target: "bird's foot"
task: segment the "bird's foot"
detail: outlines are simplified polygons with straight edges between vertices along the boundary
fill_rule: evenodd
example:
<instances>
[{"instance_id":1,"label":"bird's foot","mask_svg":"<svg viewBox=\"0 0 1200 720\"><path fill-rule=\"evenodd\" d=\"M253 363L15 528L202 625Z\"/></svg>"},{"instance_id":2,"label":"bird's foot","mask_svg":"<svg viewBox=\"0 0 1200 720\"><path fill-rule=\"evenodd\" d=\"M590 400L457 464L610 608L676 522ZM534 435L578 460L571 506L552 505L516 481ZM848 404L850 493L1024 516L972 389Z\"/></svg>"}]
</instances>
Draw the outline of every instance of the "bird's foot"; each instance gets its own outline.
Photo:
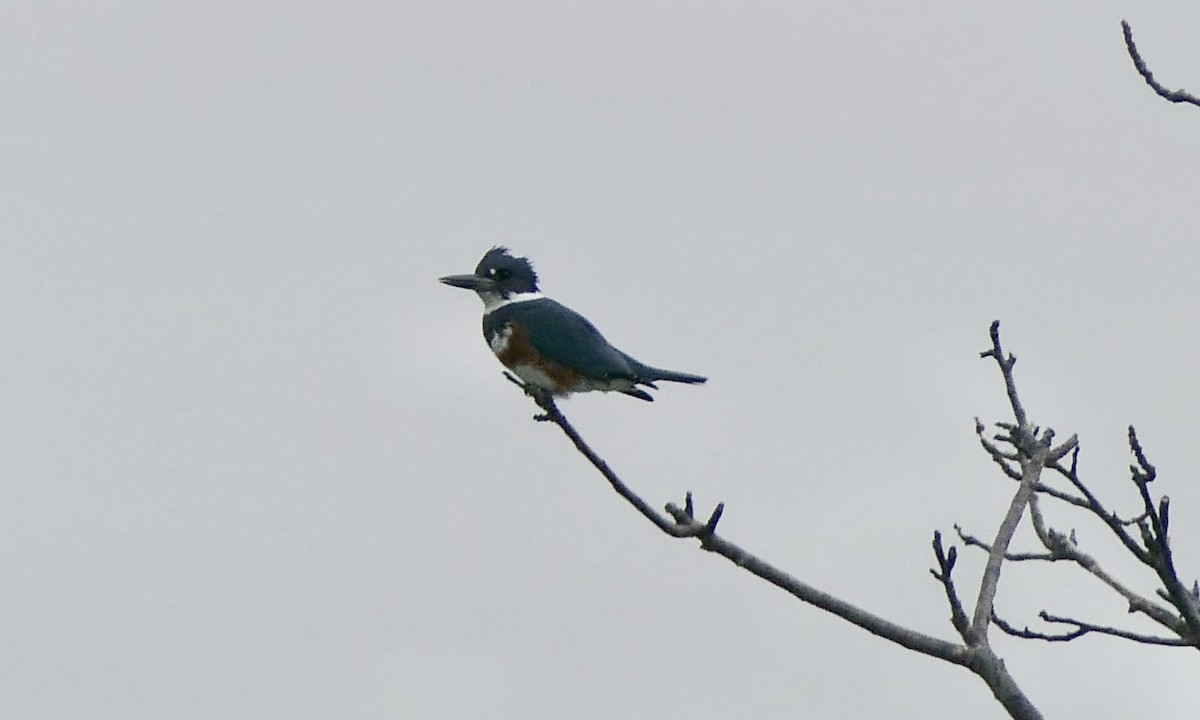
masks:
<instances>
[{"instance_id":1,"label":"bird's foot","mask_svg":"<svg viewBox=\"0 0 1200 720\"><path fill-rule=\"evenodd\" d=\"M540 422L552 421L550 409L554 407L553 401L551 393L542 388L530 383L523 382L505 370L503 374L505 378L522 389L525 394L533 398L537 404L547 410L547 412L534 415L533 420Z\"/></svg>"}]
</instances>

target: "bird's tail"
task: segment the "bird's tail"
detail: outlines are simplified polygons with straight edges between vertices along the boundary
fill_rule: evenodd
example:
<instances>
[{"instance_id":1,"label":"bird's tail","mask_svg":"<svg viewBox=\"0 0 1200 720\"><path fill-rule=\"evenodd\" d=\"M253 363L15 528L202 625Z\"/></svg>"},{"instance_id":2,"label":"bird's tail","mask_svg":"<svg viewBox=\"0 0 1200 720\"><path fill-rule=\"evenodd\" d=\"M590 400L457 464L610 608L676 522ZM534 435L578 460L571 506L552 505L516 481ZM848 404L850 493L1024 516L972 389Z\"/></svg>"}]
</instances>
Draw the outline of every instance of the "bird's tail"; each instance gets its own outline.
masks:
<instances>
[{"instance_id":1,"label":"bird's tail","mask_svg":"<svg viewBox=\"0 0 1200 720\"><path fill-rule=\"evenodd\" d=\"M667 381L691 384L701 384L707 381L706 377L693 374L679 372L656 368L647 368L649 372L647 379L654 381Z\"/></svg>"},{"instance_id":2,"label":"bird's tail","mask_svg":"<svg viewBox=\"0 0 1200 720\"><path fill-rule=\"evenodd\" d=\"M701 384L707 381L707 377L648 366L630 358L629 359L637 376L637 382L653 387L653 382L660 381L666 381L693 384Z\"/></svg>"}]
</instances>

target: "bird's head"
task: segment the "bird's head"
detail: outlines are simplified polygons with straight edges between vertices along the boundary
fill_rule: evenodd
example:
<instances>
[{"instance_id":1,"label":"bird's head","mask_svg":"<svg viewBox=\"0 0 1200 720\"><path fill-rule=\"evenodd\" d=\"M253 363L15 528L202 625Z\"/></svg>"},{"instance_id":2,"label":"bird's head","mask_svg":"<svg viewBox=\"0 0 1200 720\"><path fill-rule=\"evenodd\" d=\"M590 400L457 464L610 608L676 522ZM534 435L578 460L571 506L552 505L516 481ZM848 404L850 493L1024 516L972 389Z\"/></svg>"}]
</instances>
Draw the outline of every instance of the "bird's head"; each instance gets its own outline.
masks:
<instances>
[{"instance_id":1,"label":"bird's head","mask_svg":"<svg viewBox=\"0 0 1200 720\"><path fill-rule=\"evenodd\" d=\"M483 257L472 274L444 276L439 281L455 287L473 290L477 293L488 307L513 298L513 296L538 293L537 276L529 260L524 257L515 257L504 247L497 246L489 250Z\"/></svg>"}]
</instances>

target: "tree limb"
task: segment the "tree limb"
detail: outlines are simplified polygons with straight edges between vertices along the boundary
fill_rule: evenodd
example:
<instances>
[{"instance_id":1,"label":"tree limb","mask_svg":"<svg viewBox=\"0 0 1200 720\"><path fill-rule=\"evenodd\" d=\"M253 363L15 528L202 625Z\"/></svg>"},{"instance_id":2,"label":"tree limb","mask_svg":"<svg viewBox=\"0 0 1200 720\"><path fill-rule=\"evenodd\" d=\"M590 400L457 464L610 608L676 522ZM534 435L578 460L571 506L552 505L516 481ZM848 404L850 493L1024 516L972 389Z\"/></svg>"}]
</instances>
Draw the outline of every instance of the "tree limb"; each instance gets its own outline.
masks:
<instances>
[{"instance_id":1,"label":"tree limb","mask_svg":"<svg viewBox=\"0 0 1200 720\"><path fill-rule=\"evenodd\" d=\"M1161 85L1155 78L1142 58L1134 42L1131 26L1123 19L1121 23L1123 31L1126 47L1135 67L1146 83L1161 97L1173 103L1187 103L1200 106L1200 99L1183 90L1170 90Z\"/></svg>"},{"instance_id":2,"label":"tree limb","mask_svg":"<svg viewBox=\"0 0 1200 720\"><path fill-rule=\"evenodd\" d=\"M545 413L534 418L540 421L547 421L557 425L594 467L605 477L616 492L667 535L680 538L693 537L699 540L702 548L726 558L738 566L784 590L801 600L834 614L878 636L915 651L960 665L966 665L969 660L966 649L944 640L913 631L861 609L839 598L812 587L716 534L716 524L724 509L720 503L707 520L701 521L694 517L691 493L687 494L683 509L668 503L665 515L655 510L627 486L610 467L583 439L558 408L552 397L536 389L524 385L505 373L510 380L522 386Z\"/></svg>"},{"instance_id":3,"label":"tree limb","mask_svg":"<svg viewBox=\"0 0 1200 720\"><path fill-rule=\"evenodd\" d=\"M1001 348L998 319L990 327L992 347L979 355L983 358L992 357L999 366L1016 424L999 424L1008 434L997 438L1014 447L1015 453L1005 454L1005 459L1015 460L1020 469L1020 483L988 552L988 557L971 621L971 631L976 643L987 646L987 630L993 614L993 607L1003 561L1020 520L1039 483L1042 469L1057 462L1074 450L1078 442L1075 436L1056 447L1052 447L1054 432L1049 429L1043 432L1028 423L1026 413L1019 399L1013 374L1016 357L1010 353L1006 355Z\"/></svg>"},{"instance_id":4,"label":"tree limb","mask_svg":"<svg viewBox=\"0 0 1200 720\"><path fill-rule=\"evenodd\" d=\"M534 418L557 425L585 458L601 473L617 493L664 533L672 537L693 537L698 539L702 549L722 556L741 568L806 602L835 615L877 636L911 650L967 668L982 679L1012 718L1019 720L1041 720L1042 716L1008 672L1002 660L991 650L986 641L986 628L998 576L998 567L985 576L976 610L984 603L989 607L988 617L981 623L970 625L949 576L956 556L954 549L939 553L940 574L934 573L942 581L953 609L952 623L969 641L961 645L906 628L807 584L718 535L715 529L725 507L720 503L705 521L696 520L691 494L687 493L684 508L668 503L665 515L657 511L629 488L568 422L549 394L524 384L505 372L508 379L524 389L544 412ZM1018 458L1023 465L1033 461L1043 464L1056 461L1069 451L1075 438L1057 448L1051 448L1052 430L1034 438L1039 446L1031 456L1028 452ZM993 548L1000 548L998 556L1001 560L1019 516L1018 511L1014 520L1005 522ZM1020 427L1024 429L1025 419L1008 371L1005 383ZM998 362L1010 371L1015 358L1004 360L999 353L998 322L991 327ZM1023 482L1017 496L1030 493L1036 485L1036 473L1028 473L1034 480ZM1015 497L1009 513L1023 509L1027 499L1019 503ZM941 547L939 534L935 539L935 551Z\"/></svg>"}]
</instances>

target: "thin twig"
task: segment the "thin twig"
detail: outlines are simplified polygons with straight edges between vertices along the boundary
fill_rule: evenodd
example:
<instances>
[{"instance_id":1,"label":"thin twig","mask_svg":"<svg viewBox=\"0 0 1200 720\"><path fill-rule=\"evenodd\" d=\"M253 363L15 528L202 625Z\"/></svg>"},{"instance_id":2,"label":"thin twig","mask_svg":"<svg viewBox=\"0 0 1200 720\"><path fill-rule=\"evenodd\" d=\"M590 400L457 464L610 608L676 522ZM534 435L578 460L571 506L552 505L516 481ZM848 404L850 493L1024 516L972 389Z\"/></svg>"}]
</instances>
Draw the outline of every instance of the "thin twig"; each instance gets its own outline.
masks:
<instances>
[{"instance_id":1,"label":"thin twig","mask_svg":"<svg viewBox=\"0 0 1200 720\"><path fill-rule=\"evenodd\" d=\"M1055 463L1053 468L1069 481L1080 493L1083 497L1084 505L1110 529L1126 549L1140 561L1148 564L1148 557L1145 550L1138 545L1136 541L1125 529L1127 525L1113 512L1108 511L1099 500L1082 481L1079 476L1077 464L1073 458L1070 468L1064 468L1061 463Z\"/></svg>"},{"instance_id":2,"label":"thin twig","mask_svg":"<svg viewBox=\"0 0 1200 720\"><path fill-rule=\"evenodd\" d=\"M534 418L557 425L575 446L606 479L617 493L665 533L673 537L695 537L700 539L702 548L721 556L803 601L832 613L878 636L920 653L939 658L958 665L972 667L980 662L977 657L959 645L914 631L882 618L805 583L716 534L716 526L724 507L719 504L708 519L702 522L695 519L690 492L683 508L668 503L665 510L671 519L659 513L629 488L589 446L564 416L550 396L521 382L506 373L506 377L523 389L545 413Z\"/></svg>"},{"instance_id":3,"label":"thin twig","mask_svg":"<svg viewBox=\"0 0 1200 720\"><path fill-rule=\"evenodd\" d=\"M1152 73L1142 58L1134 42L1131 26L1123 19L1121 24L1127 49L1135 67L1146 83L1161 97L1173 103L1187 103L1200 106L1200 99L1183 90L1169 90L1156 81Z\"/></svg>"},{"instance_id":4,"label":"thin twig","mask_svg":"<svg viewBox=\"0 0 1200 720\"><path fill-rule=\"evenodd\" d=\"M1046 622L1072 625L1076 629L1062 633L1047 633L1031 630L1027 627L1020 629L1005 621L997 615L993 617L993 621L1005 633L1015 637L1053 642L1067 642L1091 633L1101 634L1125 639L1144 644L1179 647L1193 647L1195 644L1183 639L1148 635L1058 616L1042 611L1038 616Z\"/></svg>"},{"instance_id":5,"label":"thin twig","mask_svg":"<svg viewBox=\"0 0 1200 720\"><path fill-rule=\"evenodd\" d=\"M1004 560L1017 562L1026 561L1043 561L1052 562L1063 559L1050 553L1020 552L1007 552L1004 556ZM979 548L989 553L992 547L980 539L965 532L960 525L955 524L954 528L960 539L966 546Z\"/></svg>"},{"instance_id":6,"label":"thin twig","mask_svg":"<svg viewBox=\"0 0 1200 720\"><path fill-rule=\"evenodd\" d=\"M698 535L693 525L674 522L654 509L627 486L598 454L594 452L562 414L550 395L523 383L507 373L503 373L508 379L524 389L533 399L536 404L545 411L544 415L534 417L538 420L551 422L558 426L571 441L579 452L605 477L616 492L665 533L674 537L686 537Z\"/></svg>"},{"instance_id":7,"label":"thin twig","mask_svg":"<svg viewBox=\"0 0 1200 720\"><path fill-rule=\"evenodd\" d=\"M1017 358L1011 354L1005 356L1000 343L999 329L1000 321L995 319L988 330L992 341L992 348L980 353L981 358L993 357L1000 367L1005 383L1007 395L1018 427L1023 427L1026 423L1026 415L1017 395L1012 370Z\"/></svg>"},{"instance_id":8,"label":"thin twig","mask_svg":"<svg viewBox=\"0 0 1200 720\"><path fill-rule=\"evenodd\" d=\"M935 531L933 539L933 547L939 570L930 569L930 573L942 583L951 611L951 622L965 642L971 643L971 634L970 621L966 614L952 579L952 572L957 559L957 547L951 546L947 552L943 547L942 537L940 531Z\"/></svg>"},{"instance_id":9,"label":"thin twig","mask_svg":"<svg viewBox=\"0 0 1200 720\"><path fill-rule=\"evenodd\" d=\"M1128 428L1130 450L1135 455L1136 465L1130 465L1132 479L1138 489L1143 501L1145 519L1138 524L1148 556L1144 562L1153 568L1163 585L1164 595L1178 611L1192 638L1200 638L1200 602L1184 585L1179 577L1168 535L1169 521L1169 498L1164 495L1156 506L1147 487L1157 478L1157 470L1149 461L1139 441L1134 426Z\"/></svg>"}]
</instances>

